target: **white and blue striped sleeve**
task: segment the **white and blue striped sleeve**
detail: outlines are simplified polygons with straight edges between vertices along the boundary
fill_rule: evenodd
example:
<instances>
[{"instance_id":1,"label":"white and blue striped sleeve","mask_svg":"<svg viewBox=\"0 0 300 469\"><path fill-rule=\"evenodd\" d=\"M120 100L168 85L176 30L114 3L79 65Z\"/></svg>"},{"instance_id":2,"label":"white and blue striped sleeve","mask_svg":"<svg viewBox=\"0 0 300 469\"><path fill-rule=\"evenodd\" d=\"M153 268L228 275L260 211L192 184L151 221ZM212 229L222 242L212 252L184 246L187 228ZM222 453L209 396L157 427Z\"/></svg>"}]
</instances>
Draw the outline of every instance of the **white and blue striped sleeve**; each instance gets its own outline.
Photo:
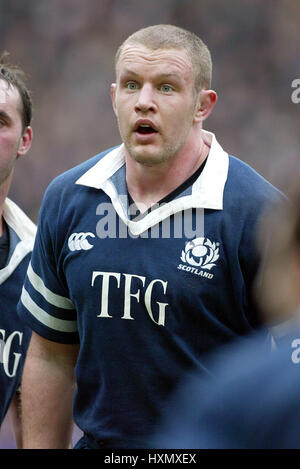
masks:
<instances>
[{"instance_id":1,"label":"white and blue striped sleeve","mask_svg":"<svg viewBox=\"0 0 300 469\"><path fill-rule=\"evenodd\" d=\"M27 272L20 300L18 306L18 313L22 320L26 322L34 331L46 339L61 343L68 343L73 344L79 342L77 326L77 314L74 306L70 298L65 279L56 261L57 255L51 237L51 231L46 223L42 221L41 215L31 260Z\"/></svg>"}]
</instances>

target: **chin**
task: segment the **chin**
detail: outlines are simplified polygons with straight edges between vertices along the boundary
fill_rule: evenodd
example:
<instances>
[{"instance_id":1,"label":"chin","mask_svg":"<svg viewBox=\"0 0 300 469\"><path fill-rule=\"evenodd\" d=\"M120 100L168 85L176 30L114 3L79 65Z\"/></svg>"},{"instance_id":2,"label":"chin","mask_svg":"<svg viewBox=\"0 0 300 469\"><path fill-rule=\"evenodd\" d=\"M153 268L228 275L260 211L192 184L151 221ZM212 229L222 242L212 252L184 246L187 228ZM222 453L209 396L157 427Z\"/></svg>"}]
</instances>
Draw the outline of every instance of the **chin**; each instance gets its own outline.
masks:
<instances>
[{"instance_id":1,"label":"chin","mask_svg":"<svg viewBox=\"0 0 300 469\"><path fill-rule=\"evenodd\" d=\"M148 154L143 153L141 154L131 154L132 158L137 162L142 165L147 166L154 166L158 164L162 163L167 160L160 155Z\"/></svg>"},{"instance_id":2,"label":"chin","mask_svg":"<svg viewBox=\"0 0 300 469\"><path fill-rule=\"evenodd\" d=\"M130 145L131 146L126 146L127 151L130 157L136 162L146 166L152 166L160 163L164 161L165 159L162 154L156 151L150 150L146 145L138 148L134 148L134 147Z\"/></svg>"}]
</instances>

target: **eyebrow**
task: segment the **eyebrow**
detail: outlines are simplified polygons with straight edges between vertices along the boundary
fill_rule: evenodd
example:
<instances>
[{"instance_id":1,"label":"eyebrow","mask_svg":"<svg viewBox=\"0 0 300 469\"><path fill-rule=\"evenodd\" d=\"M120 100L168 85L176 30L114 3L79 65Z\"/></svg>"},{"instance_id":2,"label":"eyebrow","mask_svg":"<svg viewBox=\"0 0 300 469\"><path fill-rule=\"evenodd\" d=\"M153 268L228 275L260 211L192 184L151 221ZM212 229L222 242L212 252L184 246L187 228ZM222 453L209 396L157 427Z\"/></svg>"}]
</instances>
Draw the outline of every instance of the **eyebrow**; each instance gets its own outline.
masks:
<instances>
[{"instance_id":1,"label":"eyebrow","mask_svg":"<svg viewBox=\"0 0 300 469\"><path fill-rule=\"evenodd\" d=\"M182 79L180 75L174 72L167 72L165 73L159 73L159 78L162 79L173 78L181 80ZM129 75L137 77L140 75L138 73L131 69L127 68L120 74L121 77Z\"/></svg>"},{"instance_id":2,"label":"eyebrow","mask_svg":"<svg viewBox=\"0 0 300 469\"><path fill-rule=\"evenodd\" d=\"M4 118L6 120L10 121L11 119L9 115L4 111L2 110L0 110L0 118Z\"/></svg>"},{"instance_id":3,"label":"eyebrow","mask_svg":"<svg viewBox=\"0 0 300 469\"><path fill-rule=\"evenodd\" d=\"M174 79L178 81L182 82L182 76L176 73L171 73L171 72L169 73L163 73L158 76L163 80Z\"/></svg>"},{"instance_id":4,"label":"eyebrow","mask_svg":"<svg viewBox=\"0 0 300 469\"><path fill-rule=\"evenodd\" d=\"M120 73L120 76L124 77L123 76L127 77L125 76L129 75L138 77L138 72L137 74L134 70L130 69L125 69L124 71Z\"/></svg>"}]
</instances>

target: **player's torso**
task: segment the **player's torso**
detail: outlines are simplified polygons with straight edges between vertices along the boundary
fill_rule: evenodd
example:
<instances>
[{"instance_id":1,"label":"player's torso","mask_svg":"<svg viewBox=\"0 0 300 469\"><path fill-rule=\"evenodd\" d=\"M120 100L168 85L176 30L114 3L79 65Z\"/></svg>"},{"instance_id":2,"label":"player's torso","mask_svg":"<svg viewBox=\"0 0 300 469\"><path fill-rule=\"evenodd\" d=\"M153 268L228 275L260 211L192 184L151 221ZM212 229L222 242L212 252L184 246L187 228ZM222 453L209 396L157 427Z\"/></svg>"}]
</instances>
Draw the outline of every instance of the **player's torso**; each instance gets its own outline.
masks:
<instances>
[{"instance_id":1,"label":"player's torso","mask_svg":"<svg viewBox=\"0 0 300 469\"><path fill-rule=\"evenodd\" d=\"M60 247L59 269L66 282L70 297L78 313L79 334L83 337L87 334L101 337L101 332L107 328L112 329L118 324L124 327L136 328L138 333L140 327L158 332L164 330L164 334L172 334L177 331L183 337L185 332L190 337L190 330L197 325L207 332L202 335L203 344L198 343L199 350L206 349L217 328L224 337L240 332L247 327L243 315L238 316L235 312L242 307L242 299L243 279L239 259L238 233L229 236L229 232L232 228L226 224L222 211L192 209L180 212L145 231L139 236L133 236L115 212L106 195L102 193L97 199L88 192L82 204L86 210L74 210ZM102 203L106 210L99 209Z\"/></svg>"},{"instance_id":2,"label":"player's torso","mask_svg":"<svg viewBox=\"0 0 300 469\"><path fill-rule=\"evenodd\" d=\"M0 315L0 387L1 391L0 410L0 423L4 416L8 406L14 394L19 383L22 369L27 349L31 334L30 329L23 324L17 315L16 308L21 292L24 279L29 259L29 254L14 271L4 282L0 284L0 296L1 300Z\"/></svg>"},{"instance_id":3,"label":"player's torso","mask_svg":"<svg viewBox=\"0 0 300 469\"><path fill-rule=\"evenodd\" d=\"M180 212L137 237L130 236L111 205L104 192L95 197L95 191L88 191L81 201L81 210L74 206L67 223L60 223L64 228L64 237L57 242L58 268L77 312L77 322L80 341L80 352L76 370L78 387L77 404L81 409L94 403L89 422L91 429L101 421L124 430L129 428L128 412L134 422L143 416L144 425L150 425L163 397L175 386L183 372L190 367L205 368L200 356L216 346L251 328L243 312L243 278L239 262L238 229L234 236L228 237L228 232L232 231L221 211L197 209ZM110 216L99 209L99 204L107 204L107 210L112 210ZM115 401L118 410L112 408ZM139 429L130 429L134 433ZM99 398L105 394L106 399Z\"/></svg>"}]
</instances>

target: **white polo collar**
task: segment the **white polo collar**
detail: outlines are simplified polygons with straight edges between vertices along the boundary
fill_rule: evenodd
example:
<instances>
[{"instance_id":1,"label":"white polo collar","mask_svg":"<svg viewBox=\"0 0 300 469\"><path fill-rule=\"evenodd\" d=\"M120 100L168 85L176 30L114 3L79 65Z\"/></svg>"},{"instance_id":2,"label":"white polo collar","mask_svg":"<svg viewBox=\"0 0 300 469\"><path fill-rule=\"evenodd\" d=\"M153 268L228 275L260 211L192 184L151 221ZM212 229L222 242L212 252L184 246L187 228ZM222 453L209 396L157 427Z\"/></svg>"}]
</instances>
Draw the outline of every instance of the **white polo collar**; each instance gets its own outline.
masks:
<instances>
[{"instance_id":1,"label":"white polo collar","mask_svg":"<svg viewBox=\"0 0 300 469\"><path fill-rule=\"evenodd\" d=\"M13 201L8 198L7 197L4 204L3 217L7 224L16 234L20 241L16 245L13 253L9 260L9 264L0 270L0 284L2 284L12 273L28 253L32 251L34 243L34 239L36 234L36 226L18 206Z\"/></svg>"},{"instance_id":2,"label":"white polo collar","mask_svg":"<svg viewBox=\"0 0 300 469\"><path fill-rule=\"evenodd\" d=\"M124 151L124 143L107 154L75 182L77 184L98 189L102 189L110 198L115 209L125 224L129 227L132 234L138 235L168 217L180 211L192 208L196 208L222 210L224 189L228 174L229 160L228 154L224 151L217 141L214 134L210 132L202 130L205 139L210 142L210 149L206 164L198 179L193 183L191 195L179 197L147 214L142 220L136 221L129 220L127 214L127 208L119 197L119 195L115 186L110 179L113 174L125 164Z\"/></svg>"}]
</instances>

